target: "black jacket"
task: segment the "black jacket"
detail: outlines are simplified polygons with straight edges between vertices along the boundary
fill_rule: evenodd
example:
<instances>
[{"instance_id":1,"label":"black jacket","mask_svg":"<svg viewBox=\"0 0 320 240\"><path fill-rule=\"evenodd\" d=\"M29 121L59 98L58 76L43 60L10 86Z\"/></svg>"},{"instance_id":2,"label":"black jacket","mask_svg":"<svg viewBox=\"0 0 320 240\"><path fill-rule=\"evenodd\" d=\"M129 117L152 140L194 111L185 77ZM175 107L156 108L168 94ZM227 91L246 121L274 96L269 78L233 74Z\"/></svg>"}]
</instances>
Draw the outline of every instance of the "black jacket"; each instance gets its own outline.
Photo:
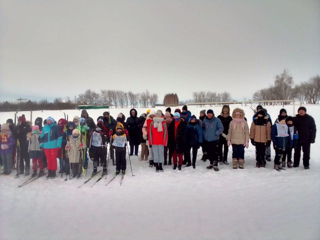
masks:
<instances>
[{"instance_id":1,"label":"black jacket","mask_svg":"<svg viewBox=\"0 0 320 240\"><path fill-rule=\"evenodd\" d=\"M145 122L146 118L145 118L141 116L140 116L138 120L139 124L138 123L139 130L139 134L138 132L139 138L140 143L146 143L146 141L147 140L143 139L143 134L142 132L143 126Z\"/></svg>"},{"instance_id":2,"label":"black jacket","mask_svg":"<svg viewBox=\"0 0 320 240\"><path fill-rule=\"evenodd\" d=\"M297 115L294 118L294 124L295 128L298 133L299 137L299 143L302 144L308 144L313 143L315 142L316 134L316 125L314 119L309 115L307 114L303 116Z\"/></svg>"},{"instance_id":3,"label":"black jacket","mask_svg":"<svg viewBox=\"0 0 320 240\"><path fill-rule=\"evenodd\" d=\"M176 139L176 150L178 154L183 154L185 149L185 132L186 126L187 124L185 120L180 119L180 122L177 128Z\"/></svg>"},{"instance_id":4,"label":"black jacket","mask_svg":"<svg viewBox=\"0 0 320 240\"><path fill-rule=\"evenodd\" d=\"M167 123L168 138L167 147L173 151L175 148L175 124L174 120L168 125Z\"/></svg>"},{"instance_id":5,"label":"black jacket","mask_svg":"<svg viewBox=\"0 0 320 240\"><path fill-rule=\"evenodd\" d=\"M129 139L130 145L138 145L140 144L139 133L139 119L137 116L137 112L135 109L131 109L130 112L130 116L127 120L127 129L129 133ZM131 111L133 111L135 112L135 116L132 116Z\"/></svg>"},{"instance_id":6,"label":"black jacket","mask_svg":"<svg viewBox=\"0 0 320 240\"><path fill-rule=\"evenodd\" d=\"M28 144L27 138L27 134L31 132L31 128L29 124L25 122L22 122L21 125L18 126L18 137L20 145L21 146L27 146Z\"/></svg>"},{"instance_id":7,"label":"black jacket","mask_svg":"<svg viewBox=\"0 0 320 240\"><path fill-rule=\"evenodd\" d=\"M228 134L229 127L231 120L232 122L232 118L231 116L225 117L224 117L220 115L218 117L222 123L224 128L223 134L224 132L227 136Z\"/></svg>"}]
</instances>

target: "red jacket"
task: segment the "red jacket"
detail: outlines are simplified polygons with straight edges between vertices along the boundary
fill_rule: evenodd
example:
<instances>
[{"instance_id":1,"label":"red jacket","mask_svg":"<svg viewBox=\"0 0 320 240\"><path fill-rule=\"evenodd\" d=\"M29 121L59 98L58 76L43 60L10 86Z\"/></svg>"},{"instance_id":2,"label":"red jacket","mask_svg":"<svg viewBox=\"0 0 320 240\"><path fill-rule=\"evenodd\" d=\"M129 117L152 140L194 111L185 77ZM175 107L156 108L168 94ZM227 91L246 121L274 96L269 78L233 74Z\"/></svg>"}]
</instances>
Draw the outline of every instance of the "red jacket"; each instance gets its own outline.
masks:
<instances>
[{"instance_id":1,"label":"red jacket","mask_svg":"<svg viewBox=\"0 0 320 240\"><path fill-rule=\"evenodd\" d=\"M162 128L163 130L159 132L158 130L159 129L154 127L154 121L152 121L150 125L149 136L149 145L160 145L167 146L168 133L167 132L167 125L165 121L162 121Z\"/></svg>"}]
</instances>

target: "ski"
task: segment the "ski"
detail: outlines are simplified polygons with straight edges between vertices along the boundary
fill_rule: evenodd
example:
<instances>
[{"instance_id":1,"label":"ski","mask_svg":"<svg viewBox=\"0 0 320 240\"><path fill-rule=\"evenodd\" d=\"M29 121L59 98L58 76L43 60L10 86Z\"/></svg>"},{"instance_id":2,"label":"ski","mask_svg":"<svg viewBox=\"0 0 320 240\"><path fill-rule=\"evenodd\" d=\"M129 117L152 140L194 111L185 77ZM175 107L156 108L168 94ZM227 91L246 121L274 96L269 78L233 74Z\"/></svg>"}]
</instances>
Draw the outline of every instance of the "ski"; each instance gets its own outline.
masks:
<instances>
[{"instance_id":1,"label":"ski","mask_svg":"<svg viewBox=\"0 0 320 240\"><path fill-rule=\"evenodd\" d=\"M96 176L98 176L96 175L102 171L103 170L99 170L99 171L88 179L82 184L77 188L80 188L88 182L93 178Z\"/></svg>"},{"instance_id":2,"label":"ski","mask_svg":"<svg viewBox=\"0 0 320 240\"><path fill-rule=\"evenodd\" d=\"M102 173L101 177L98 179L96 181L91 187L92 187L101 180L104 176L108 174L109 170L105 173Z\"/></svg>"},{"instance_id":3,"label":"ski","mask_svg":"<svg viewBox=\"0 0 320 240\"><path fill-rule=\"evenodd\" d=\"M105 186L109 185L118 175L115 175Z\"/></svg>"},{"instance_id":4,"label":"ski","mask_svg":"<svg viewBox=\"0 0 320 240\"><path fill-rule=\"evenodd\" d=\"M19 187L20 188L28 184L29 184L34 181L42 177L42 176L38 177L30 178L29 179L17 187ZM44 174L43 176L45 176Z\"/></svg>"},{"instance_id":5,"label":"ski","mask_svg":"<svg viewBox=\"0 0 320 240\"><path fill-rule=\"evenodd\" d=\"M125 174L122 174L122 176L120 182L120 186L122 186L122 183L124 179Z\"/></svg>"}]
</instances>

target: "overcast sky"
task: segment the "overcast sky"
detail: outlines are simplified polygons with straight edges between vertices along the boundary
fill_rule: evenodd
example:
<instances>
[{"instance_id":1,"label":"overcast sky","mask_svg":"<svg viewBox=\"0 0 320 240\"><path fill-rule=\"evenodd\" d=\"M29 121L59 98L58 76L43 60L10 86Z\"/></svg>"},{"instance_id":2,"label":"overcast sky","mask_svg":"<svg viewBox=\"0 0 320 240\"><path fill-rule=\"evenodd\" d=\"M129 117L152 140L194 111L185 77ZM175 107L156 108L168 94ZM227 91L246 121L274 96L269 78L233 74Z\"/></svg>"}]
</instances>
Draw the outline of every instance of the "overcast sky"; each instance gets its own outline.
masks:
<instances>
[{"instance_id":1,"label":"overcast sky","mask_svg":"<svg viewBox=\"0 0 320 240\"><path fill-rule=\"evenodd\" d=\"M82 0L36 0L0 0L0 101L16 99L20 97L35 100L73 97L88 89L99 91L103 89L110 89L139 92L147 89L158 94L161 102L165 93L176 92L181 100L192 99L192 91L230 92L234 99L251 98L254 92L273 83L276 74L288 68L296 84L320 73L320 0L258 0L254 1L226 0L109 0L94 1Z\"/></svg>"}]
</instances>

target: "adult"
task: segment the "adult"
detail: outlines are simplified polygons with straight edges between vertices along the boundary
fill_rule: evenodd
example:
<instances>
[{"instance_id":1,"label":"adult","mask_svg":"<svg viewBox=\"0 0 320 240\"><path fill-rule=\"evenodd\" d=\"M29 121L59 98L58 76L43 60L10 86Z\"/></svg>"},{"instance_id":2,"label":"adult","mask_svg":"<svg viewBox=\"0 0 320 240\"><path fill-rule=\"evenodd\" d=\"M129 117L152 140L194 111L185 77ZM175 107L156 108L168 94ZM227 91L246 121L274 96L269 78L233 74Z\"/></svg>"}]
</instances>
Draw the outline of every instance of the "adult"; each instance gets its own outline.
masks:
<instances>
[{"instance_id":1,"label":"adult","mask_svg":"<svg viewBox=\"0 0 320 240\"><path fill-rule=\"evenodd\" d=\"M39 128L40 134L43 128L42 123L43 119L41 117L37 117L35 120L34 126L35 125L37 125Z\"/></svg>"},{"instance_id":2,"label":"adult","mask_svg":"<svg viewBox=\"0 0 320 240\"><path fill-rule=\"evenodd\" d=\"M52 179L56 177L57 163L57 156L58 152L61 147L62 143L62 135L61 130L54 119L52 117L48 117L47 120L47 124L43 129L40 137L40 141L41 145L44 149L45 154L47 158L48 163L47 165L48 173L47 178L48 178Z\"/></svg>"},{"instance_id":3,"label":"adult","mask_svg":"<svg viewBox=\"0 0 320 240\"><path fill-rule=\"evenodd\" d=\"M138 132L140 144L141 146L141 154L140 159L143 160L148 160L149 151L147 146L146 141L143 137L142 130L144 123L146 119L146 113L142 113L138 120L139 124L138 126L139 128L139 132Z\"/></svg>"},{"instance_id":4,"label":"adult","mask_svg":"<svg viewBox=\"0 0 320 240\"><path fill-rule=\"evenodd\" d=\"M31 132L31 128L29 124L26 121L26 119L24 115L22 115L22 116L18 118L18 124L19 124L18 128L18 132L17 134L19 142L20 150L20 174L24 174L24 172L26 176L30 174L30 159L28 151L28 147L27 134ZM25 166L24 164L25 162Z\"/></svg>"},{"instance_id":5,"label":"adult","mask_svg":"<svg viewBox=\"0 0 320 240\"><path fill-rule=\"evenodd\" d=\"M140 143L139 138L139 119L137 116L137 112L134 108L130 110L130 116L127 120L127 129L129 134L130 152L130 156L132 156L134 152L137 157L138 155L138 151Z\"/></svg>"},{"instance_id":6,"label":"adult","mask_svg":"<svg viewBox=\"0 0 320 240\"><path fill-rule=\"evenodd\" d=\"M230 115L230 109L228 105L224 105L222 109L221 113L218 117L222 123L224 128L223 133L220 135L219 140L219 156L220 164L222 164L229 165L228 160L227 162L228 154L228 143L226 138L228 134L230 122L232 121L232 117Z\"/></svg>"},{"instance_id":7,"label":"adult","mask_svg":"<svg viewBox=\"0 0 320 240\"><path fill-rule=\"evenodd\" d=\"M212 109L207 110L207 117L204 119L202 128L203 128L204 141L203 143L206 147L208 153L208 157L210 161L210 165L206 168L209 169L214 169L215 171L219 171L218 164L218 151L217 147L219 143L219 138L221 133L223 132L224 128L219 118L216 118Z\"/></svg>"},{"instance_id":8,"label":"adult","mask_svg":"<svg viewBox=\"0 0 320 240\"><path fill-rule=\"evenodd\" d=\"M146 140L148 140L150 129L151 122L152 122L155 115L155 110L152 109L147 116L147 117L143 125L142 131L143 133L143 138ZM149 145L149 154L148 158L149 162L149 167L153 167L154 165L153 156L152 145ZM147 141L147 144L149 144L149 141Z\"/></svg>"},{"instance_id":9,"label":"adult","mask_svg":"<svg viewBox=\"0 0 320 240\"><path fill-rule=\"evenodd\" d=\"M6 123L9 125L9 130L10 128L12 138L15 140L15 143L13 147L12 158L12 164L14 170L16 165L17 149L17 144L16 144L18 136L17 133L17 128L14 123L12 119L7 119Z\"/></svg>"},{"instance_id":10,"label":"adult","mask_svg":"<svg viewBox=\"0 0 320 240\"><path fill-rule=\"evenodd\" d=\"M188 123L191 117L191 113L188 109L187 105L184 105L182 109L181 116L184 116L186 120L186 123Z\"/></svg>"},{"instance_id":11,"label":"adult","mask_svg":"<svg viewBox=\"0 0 320 240\"><path fill-rule=\"evenodd\" d=\"M92 118L88 116L90 115L88 114L87 110L83 109L81 113L81 117L85 119L87 125L90 129L91 131L95 129L96 126Z\"/></svg>"},{"instance_id":12,"label":"adult","mask_svg":"<svg viewBox=\"0 0 320 240\"><path fill-rule=\"evenodd\" d=\"M204 118L205 120L206 114L206 110L201 110L200 112L199 121L200 119L203 123Z\"/></svg>"},{"instance_id":13,"label":"adult","mask_svg":"<svg viewBox=\"0 0 320 240\"><path fill-rule=\"evenodd\" d=\"M174 116L167 111L164 118L166 122L167 126L168 134L168 139L167 146L165 146L164 151L164 165L172 165L172 159L173 153L175 149L175 123L172 116ZM169 154L168 156L168 152L169 150Z\"/></svg>"},{"instance_id":14,"label":"adult","mask_svg":"<svg viewBox=\"0 0 320 240\"><path fill-rule=\"evenodd\" d=\"M293 167L299 167L300 162L301 150L302 148L303 154L303 164L305 169L309 169L310 151L310 145L314 143L315 143L316 133L316 125L314 120L311 116L306 113L307 109L305 107L301 107L298 109L298 113L294 119L294 124L295 128L299 135L299 137L296 148L295 147L294 158L294 163Z\"/></svg>"},{"instance_id":15,"label":"adult","mask_svg":"<svg viewBox=\"0 0 320 240\"><path fill-rule=\"evenodd\" d=\"M279 123L279 118L283 118L281 117L287 118L288 116L287 117L287 113L286 109L282 108L279 113L278 117L275 121L275 125L277 123Z\"/></svg>"},{"instance_id":16,"label":"adult","mask_svg":"<svg viewBox=\"0 0 320 240\"><path fill-rule=\"evenodd\" d=\"M202 129L203 122L206 117L206 110L202 110L201 109L199 118L198 121L199 119L199 124ZM207 152L204 145L202 143L202 152L203 154L201 160L206 161L208 159L207 154Z\"/></svg>"}]
</instances>

